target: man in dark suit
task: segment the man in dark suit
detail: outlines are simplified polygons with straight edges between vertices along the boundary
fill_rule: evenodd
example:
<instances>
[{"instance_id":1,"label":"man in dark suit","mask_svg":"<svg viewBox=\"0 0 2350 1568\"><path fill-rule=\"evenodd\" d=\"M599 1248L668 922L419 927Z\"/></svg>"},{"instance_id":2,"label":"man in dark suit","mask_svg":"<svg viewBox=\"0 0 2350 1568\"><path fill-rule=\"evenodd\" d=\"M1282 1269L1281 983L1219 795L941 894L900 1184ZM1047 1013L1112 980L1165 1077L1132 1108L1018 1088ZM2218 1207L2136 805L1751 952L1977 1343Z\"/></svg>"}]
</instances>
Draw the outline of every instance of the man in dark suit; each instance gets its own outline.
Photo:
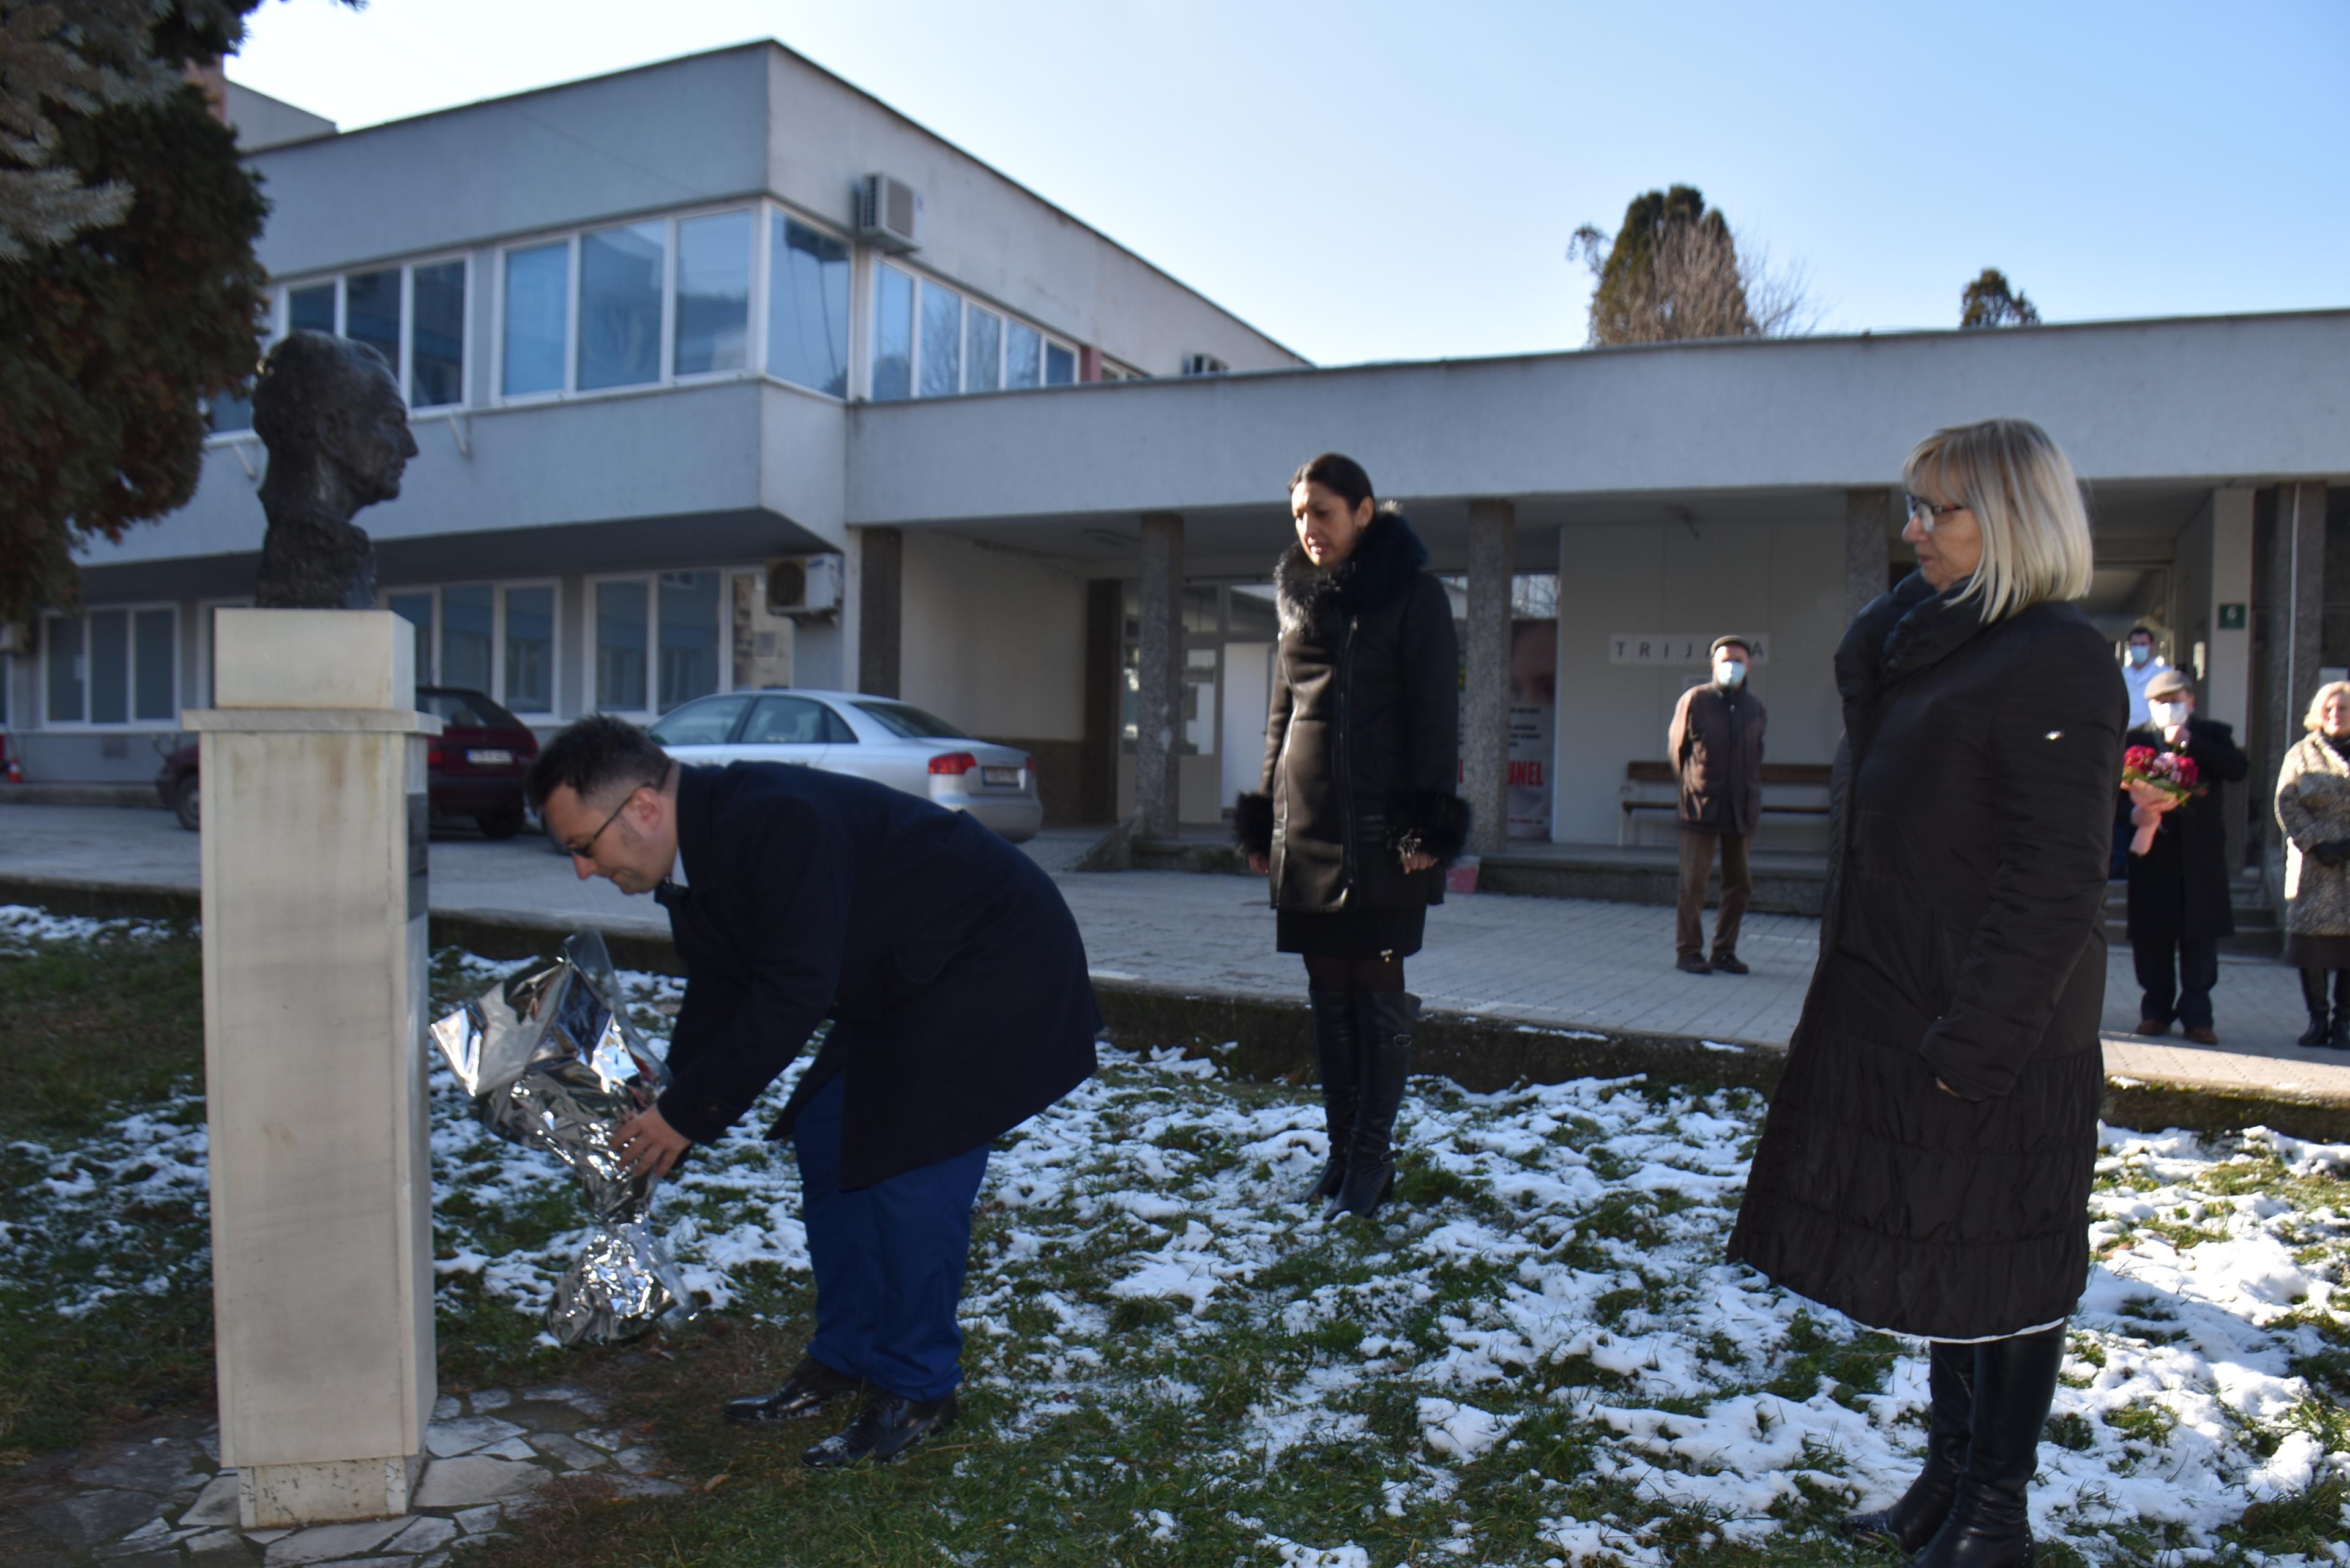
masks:
<instances>
[{"instance_id":1,"label":"man in dark suit","mask_svg":"<svg viewBox=\"0 0 2350 1568\"><path fill-rule=\"evenodd\" d=\"M2180 670L2165 670L2147 684L2149 722L2127 732L2124 745L2184 753L2193 761L2205 792L2162 814L2147 853L2129 856L2126 921L2136 973L2143 992L2139 1033L2161 1036L2175 1018L2189 1040L2207 1045L2218 1043L2210 993L2218 976L2218 940L2233 932L2225 853L2226 818L2220 785L2247 778L2250 760L2233 741L2230 724L2192 718L2195 698L2192 683ZM2118 810L2126 821L2135 810L2126 792Z\"/></svg>"},{"instance_id":2,"label":"man in dark suit","mask_svg":"<svg viewBox=\"0 0 2350 1568\"><path fill-rule=\"evenodd\" d=\"M627 894L656 893L689 979L670 1048L671 1087L613 1136L629 1170L666 1173L693 1145L721 1138L830 1018L827 1039L766 1137L795 1142L816 1297L816 1330L804 1360L776 1393L731 1402L727 1418L754 1426L796 1420L852 1392L866 1395L856 1418L802 1455L816 1469L894 1458L952 1421L962 1341L955 1312L969 1250L971 1212L993 1138L1054 1104L1095 1071L1098 1019L1079 932L1052 881L1025 856L970 818L868 781L778 763L681 768L636 726L598 715L571 724L541 752L527 783L531 800L582 877L603 875Z\"/></svg>"}]
</instances>

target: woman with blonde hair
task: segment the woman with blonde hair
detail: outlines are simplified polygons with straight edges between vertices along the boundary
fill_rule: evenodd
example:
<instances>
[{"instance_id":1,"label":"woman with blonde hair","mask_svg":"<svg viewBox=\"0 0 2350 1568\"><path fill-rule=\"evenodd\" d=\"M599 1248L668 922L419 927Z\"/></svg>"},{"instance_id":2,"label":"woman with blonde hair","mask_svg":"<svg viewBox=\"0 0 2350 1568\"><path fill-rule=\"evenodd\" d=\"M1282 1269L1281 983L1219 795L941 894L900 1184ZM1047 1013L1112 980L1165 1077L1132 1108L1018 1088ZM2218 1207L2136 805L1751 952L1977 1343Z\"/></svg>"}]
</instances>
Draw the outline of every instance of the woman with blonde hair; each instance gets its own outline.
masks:
<instances>
[{"instance_id":1,"label":"woman with blonde hair","mask_svg":"<svg viewBox=\"0 0 2350 1568\"><path fill-rule=\"evenodd\" d=\"M1908 525L1919 569L1858 614L1834 659L1846 728L1833 777L1830 857L1816 968L1755 1158L1730 1256L1868 1326L1929 1340L1929 1417L1925 1468L1897 1502L1845 1522L1849 1534L1898 1545L1918 1568L2005 1568L2032 1561L2026 1495L2064 1353L2063 1326L2087 1279L2086 1214L2103 1079L2099 1032L2107 963L2101 920L2127 699L2105 639L2074 604L2091 586L2091 542L2082 494L2067 459L2043 431L2017 419L1939 430L1909 454Z\"/></svg>"},{"instance_id":2,"label":"woman with blonde hair","mask_svg":"<svg viewBox=\"0 0 2350 1568\"><path fill-rule=\"evenodd\" d=\"M2277 781L2274 815L2286 837L2287 962L2299 969L2309 1024L2296 1043L2303 1046L2350 1049L2350 682L2335 681L2317 690L2303 723L2308 734L2287 753ZM2329 1026L2326 971L2334 971L2334 1004Z\"/></svg>"}]
</instances>

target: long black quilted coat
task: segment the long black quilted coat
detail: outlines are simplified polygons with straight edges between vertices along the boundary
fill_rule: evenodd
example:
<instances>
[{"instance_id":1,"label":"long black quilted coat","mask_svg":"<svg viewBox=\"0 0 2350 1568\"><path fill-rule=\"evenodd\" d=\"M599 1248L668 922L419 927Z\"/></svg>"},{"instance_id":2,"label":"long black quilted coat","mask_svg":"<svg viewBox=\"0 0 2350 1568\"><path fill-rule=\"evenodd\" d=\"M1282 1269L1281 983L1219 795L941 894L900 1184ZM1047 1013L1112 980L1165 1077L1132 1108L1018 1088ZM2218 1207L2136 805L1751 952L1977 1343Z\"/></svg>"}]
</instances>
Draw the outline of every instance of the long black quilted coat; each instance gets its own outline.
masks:
<instances>
[{"instance_id":1,"label":"long black quilted coat","mask_svg":"<svg viewBox=\"0 0 2350 1568\"><path fill-rule=\"evenodd\" d=\"M1761 1142L1729 1252L1787 1288L1876 1327L1929 1337L1974 1338L2012 1334L2069 1314L2086 1280L2086 1210L2103 1077L2098 1035L2107 959L2100 919L2127 701L2106 642L2074 607L2043 603L1990 625L1914 575L1856 618L1835 658L1846 728L1835 771L1829 876L1818 962Z\"/></svg>"}]
</instances>

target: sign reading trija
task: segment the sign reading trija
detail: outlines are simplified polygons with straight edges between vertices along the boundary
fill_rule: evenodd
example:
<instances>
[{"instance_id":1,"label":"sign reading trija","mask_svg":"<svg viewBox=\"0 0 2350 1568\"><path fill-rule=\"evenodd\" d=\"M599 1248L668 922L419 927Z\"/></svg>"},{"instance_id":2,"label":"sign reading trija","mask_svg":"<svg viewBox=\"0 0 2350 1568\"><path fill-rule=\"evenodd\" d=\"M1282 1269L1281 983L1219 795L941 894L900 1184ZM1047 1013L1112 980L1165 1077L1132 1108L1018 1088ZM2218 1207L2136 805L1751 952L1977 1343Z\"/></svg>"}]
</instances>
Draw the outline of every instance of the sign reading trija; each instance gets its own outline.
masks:
<instances>
[{"instance_id":1,"label":"sign reading trija","mask_svg":"<svg viewBox=\"0 0 2350 1568\"><path fill-rule=\"evenodd\" d=\"M1723 631L1699 633L1612 633L1607 637L1608 662L1617 665L1707 665L1711 660L1711 646L1721 636L1731 635L1746 640L1752 664L1769 661L1769 634L1743 632L1731 628Z\"/></svg>"}]
</instances>

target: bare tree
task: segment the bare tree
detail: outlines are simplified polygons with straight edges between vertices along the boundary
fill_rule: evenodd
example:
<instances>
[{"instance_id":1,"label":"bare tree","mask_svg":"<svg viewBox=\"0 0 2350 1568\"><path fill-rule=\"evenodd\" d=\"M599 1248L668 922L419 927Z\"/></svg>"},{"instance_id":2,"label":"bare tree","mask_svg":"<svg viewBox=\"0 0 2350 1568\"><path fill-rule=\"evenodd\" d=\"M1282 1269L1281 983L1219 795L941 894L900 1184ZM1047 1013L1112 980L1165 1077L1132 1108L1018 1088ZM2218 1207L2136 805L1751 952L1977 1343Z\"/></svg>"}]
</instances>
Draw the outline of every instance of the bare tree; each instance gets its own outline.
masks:
<instances>
[{"instance_id":1,"label":"bare tree","mask_svg":"<svg viewBox=\"0 0 2350 1568\"><path fill-rule=\"evenodd\" d=\"M1567 254L1589 267L1595 278L1588 341L1597 346L1736 337L1799 335L1814 329L1819 315L1802 269L1774 270L1762 246L1742 246L1721 212L1705 208L1701 194L1690 186L1637 197L1627 209L1625 225L1613 239L1589 223L1577 230Z\"/></svg>"}]
</instances>

